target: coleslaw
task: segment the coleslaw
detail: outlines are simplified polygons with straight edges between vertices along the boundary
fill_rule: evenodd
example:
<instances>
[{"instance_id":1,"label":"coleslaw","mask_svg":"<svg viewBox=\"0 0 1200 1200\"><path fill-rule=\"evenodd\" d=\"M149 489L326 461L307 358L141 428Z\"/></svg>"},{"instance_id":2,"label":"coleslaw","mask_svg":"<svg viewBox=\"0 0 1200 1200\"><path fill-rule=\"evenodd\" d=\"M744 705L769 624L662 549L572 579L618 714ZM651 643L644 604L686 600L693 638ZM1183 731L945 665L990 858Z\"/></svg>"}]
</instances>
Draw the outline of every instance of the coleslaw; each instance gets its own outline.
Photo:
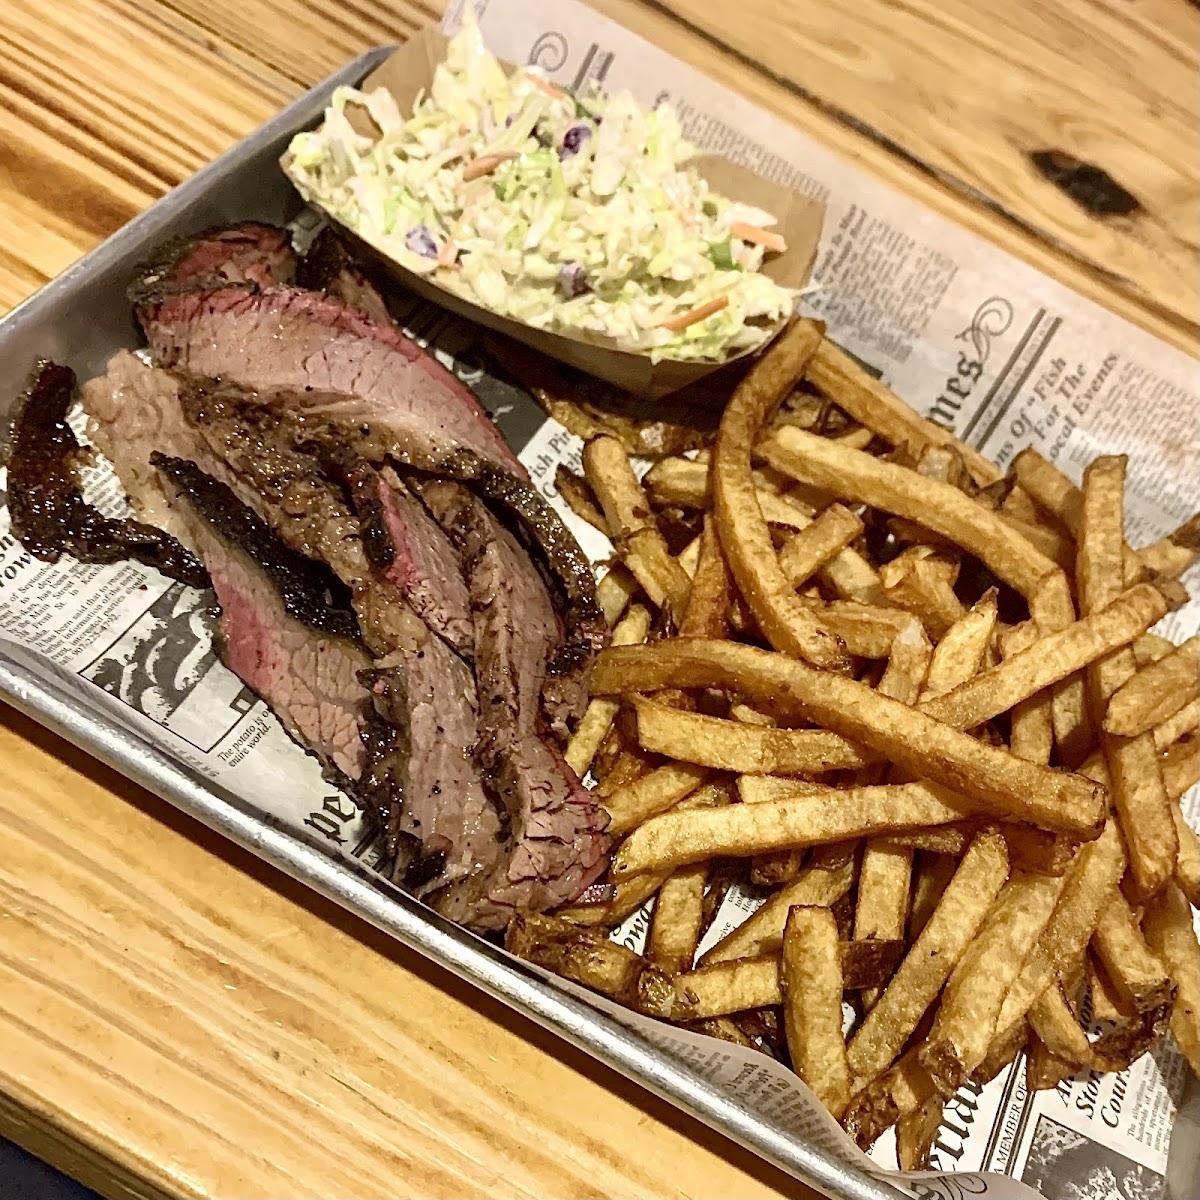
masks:
<instances>
[{"instance_id":1,"label":"coleslaw","mask_svg":"<svg viewBox=\"0 0 1200 1200\"><path fill-rule=\"evenodd\" d=\"M301 194L400 265L477 305L542 330L609 341L624 350L647 353L653 360L721 360L762 345L794 308L797 294L760 272L765 256L787 250L771 213L716 194L691 163L696 153L668 105L645 113L628 93L574 95L550 83L534 66L507 73L486 47L468 5L466 19L408 119L387 90L336 89L320 129L296 135L290 146L289 174ZM357 108L369 116L378 133L359 133L348 114Z\"/></svg>"}]
</instances>

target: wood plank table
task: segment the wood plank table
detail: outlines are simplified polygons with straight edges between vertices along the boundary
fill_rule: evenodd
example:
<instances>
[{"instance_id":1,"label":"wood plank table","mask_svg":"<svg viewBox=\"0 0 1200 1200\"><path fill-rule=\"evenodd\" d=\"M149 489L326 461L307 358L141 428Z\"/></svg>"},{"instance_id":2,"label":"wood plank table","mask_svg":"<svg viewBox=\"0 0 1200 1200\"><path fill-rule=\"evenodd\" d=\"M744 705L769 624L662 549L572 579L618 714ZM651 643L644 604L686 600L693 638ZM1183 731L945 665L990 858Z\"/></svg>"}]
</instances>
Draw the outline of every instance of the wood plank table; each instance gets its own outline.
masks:
<instances>
[{"instance_id":1,"label":"wood plank table","mask_svg":"<svg viewBox=\"0 0 1200 1200\"><path fill-rule=\"evenodd\" d=\"M236 849L10 710L1 712L0 751L0 1131L108 1195L125 1197L766 1196L812 1193ZM966 0L597 0L597 7L798 124L858 164L1178 346L1194 347L1197 330L1197 66L1200 14L1189 0L1017 0L985 10ZM366 47L401 39L440 13L420 0L4 0L0 30L0 309L12 306L308 86Z\"/></svg>"}]
</instances>

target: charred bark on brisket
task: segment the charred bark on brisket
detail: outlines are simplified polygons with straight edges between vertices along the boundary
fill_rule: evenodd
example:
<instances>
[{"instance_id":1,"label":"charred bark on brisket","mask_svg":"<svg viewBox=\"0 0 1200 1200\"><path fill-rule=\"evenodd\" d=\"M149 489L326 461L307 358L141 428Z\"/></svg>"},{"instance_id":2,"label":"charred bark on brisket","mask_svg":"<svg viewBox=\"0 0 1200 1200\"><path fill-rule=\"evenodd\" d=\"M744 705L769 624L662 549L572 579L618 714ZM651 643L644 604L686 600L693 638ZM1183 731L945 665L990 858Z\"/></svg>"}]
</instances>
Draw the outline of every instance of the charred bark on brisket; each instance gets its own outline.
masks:
<instances>
[{"instance_id":1,"label":"charred bark on brisket","mask_svg":"<svg viewBox=\"0 0 1200 1200\"><path fill-rule=\"evenodd\" d=\"M174 579L197 588L208 587L208 576L196 558L169 533L134 520L107 518L85 500L77 478L76 465L82 449L66 418L75 393L75 375L70 369L45 360L37 366L29 388L16 404L10 443L8 492L13 534L34 556L53 563L65 554L89 563L110 564L130 559L159 570Z\"/></svg>"}]
</instances>

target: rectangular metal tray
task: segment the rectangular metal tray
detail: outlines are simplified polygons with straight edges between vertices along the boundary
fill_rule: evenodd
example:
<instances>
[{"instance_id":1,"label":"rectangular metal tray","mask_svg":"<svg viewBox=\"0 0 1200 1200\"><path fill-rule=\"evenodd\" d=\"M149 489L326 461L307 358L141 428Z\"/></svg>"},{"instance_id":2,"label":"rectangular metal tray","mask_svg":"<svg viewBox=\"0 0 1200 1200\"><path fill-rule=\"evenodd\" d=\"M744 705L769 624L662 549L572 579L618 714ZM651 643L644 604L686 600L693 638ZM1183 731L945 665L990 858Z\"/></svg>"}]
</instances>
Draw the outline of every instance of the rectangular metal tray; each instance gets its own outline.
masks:
<instances>
[{"instance_id":1,"label":"rectangular metal tray","mask_svg":"<svg viewBox=\"0 0 1200 1200\"><path fill-rule=\"evenodd\" d=\"M25 713L197 819L500 1000L827 1195L852 1200L894 1200L903 1193L750 1112L639 1035L514 962L490 945L362 872L278 828L141 737L98 716L81 695L78 680L50 683L11 643L7 654L0 645L0 696ZM36 359L47 356L72 367L82 379L101 372L115 350L142 342L123 293L136 265L160 241L220 222L255 219L284 224L296 216L302 205L276 163L292 134L316 123L334 87L359 82L392 48L379 48L356 59L170 193L0 321L0 420L5 420Z\"/></svg>"}]
</instances>

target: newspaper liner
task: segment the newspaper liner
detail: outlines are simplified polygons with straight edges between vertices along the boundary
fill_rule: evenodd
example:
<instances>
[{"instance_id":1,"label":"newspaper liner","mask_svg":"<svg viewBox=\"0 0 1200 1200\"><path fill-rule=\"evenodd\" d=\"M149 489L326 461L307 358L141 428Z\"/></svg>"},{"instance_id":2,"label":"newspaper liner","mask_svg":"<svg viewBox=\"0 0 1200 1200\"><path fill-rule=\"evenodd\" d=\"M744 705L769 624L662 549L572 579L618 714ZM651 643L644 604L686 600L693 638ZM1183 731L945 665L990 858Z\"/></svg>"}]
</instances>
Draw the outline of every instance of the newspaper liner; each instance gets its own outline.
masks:
<instances>
[{"instance_id":1,"label":"newspaper liner","mask_svg":"<svg viewBox=\"0 0 1200 1200\"><path fill-rule=\"evenodd\" d=\"M1085 461L1107 450L1131 454L1128 523L1136 543L1160 536L1200 504L1196 371L1193 361L836 159L817 143L586 8L559 0L550 30L538 0L491 0L479 17L490 45L513 62L534 58L570 87L594 75L630 89L645 103L670 97L693 139L826 200L829 214L807 310L828 320L830 334L918 408L1002 463L1032 444L1078 479ZM322 780L314 762L288 740L273 717L210 654L210 599L133 564L102 567L36 562L11 538L5 509L0 512L0 631L9 654L30 663L102 718L135 731L234 794L272 823L371 865L373 851L354 806ZM1117 1076L1078 1076L1051 1092L1027 1096L1020 1063L982 1090L963 1089L947 1106L929 1174L901 1176L883 1169L895 1161L890 1137L871 1152L872 1169L911 1195L1017 1198L1034 1195L1019 1179L1051 1196L1162 1195L1166 1171L1174 1196L1196 1195L1185 1134L1168 1167L1168 1141L1178 1099L1194 1109L1198 1091L1173 1048L1164 1047ZM578 466L581 445L489 366L482 332L414 299L403 314L404 327L474 389L594 561L609 553L606 540L565 510L552 485L557 462ZM628 1013L563 981L555 981L644 1034L749 1109L858 1165L865 1160L794 1075L765 1057ZM107 510L122 510L121 488L102 464L84 472L89 493ZM744 920L758 903L754 894L734 890L704 945ZM1178 640L1200 629L1200 603L1166 619L1162 630ZM637 950L644 945L649 909L635 915L613 936ZM1200 788L1184 799L1184 814L1200 825ZM310 236L318 220L310 214L297 232Z\"/></svg>"},{"instance_id":2,"label":"newspaper liner","mask_svg":"<svg viewBox=\"0 0 1200 1200\"><path fill-rule=\"evenodd\" d=\"M648 354L617 349L614 340L599 335L550 333L497 314L470 301L428 277L416 275L331 217L362 253L404 288L458 315L513 338L559 360L635 394L655 400L754 352L745 352L713 363L665 359L654 364ZM698 171L718 193L771 212L777 219L777 231L787 240L787 252L767 259L762 272L782 285L799 291L805 284L814 261L821 231L823 205L817 200L765 178L721 156L709 154L693 160ZM410 115L420 94L429 92L436 67L445 60L448 37L434 29L422 29L369 75L361 86L365 92L382 86L394 96L401 112ZM353 113L361 133L375 132L369 120ZM289 175L290 154L285 154L280 163ZM511 73L513 65L504 61L501 65ZM770 329L775 332L784 325L782 320Z\"/></svg>"}]
</instances>

